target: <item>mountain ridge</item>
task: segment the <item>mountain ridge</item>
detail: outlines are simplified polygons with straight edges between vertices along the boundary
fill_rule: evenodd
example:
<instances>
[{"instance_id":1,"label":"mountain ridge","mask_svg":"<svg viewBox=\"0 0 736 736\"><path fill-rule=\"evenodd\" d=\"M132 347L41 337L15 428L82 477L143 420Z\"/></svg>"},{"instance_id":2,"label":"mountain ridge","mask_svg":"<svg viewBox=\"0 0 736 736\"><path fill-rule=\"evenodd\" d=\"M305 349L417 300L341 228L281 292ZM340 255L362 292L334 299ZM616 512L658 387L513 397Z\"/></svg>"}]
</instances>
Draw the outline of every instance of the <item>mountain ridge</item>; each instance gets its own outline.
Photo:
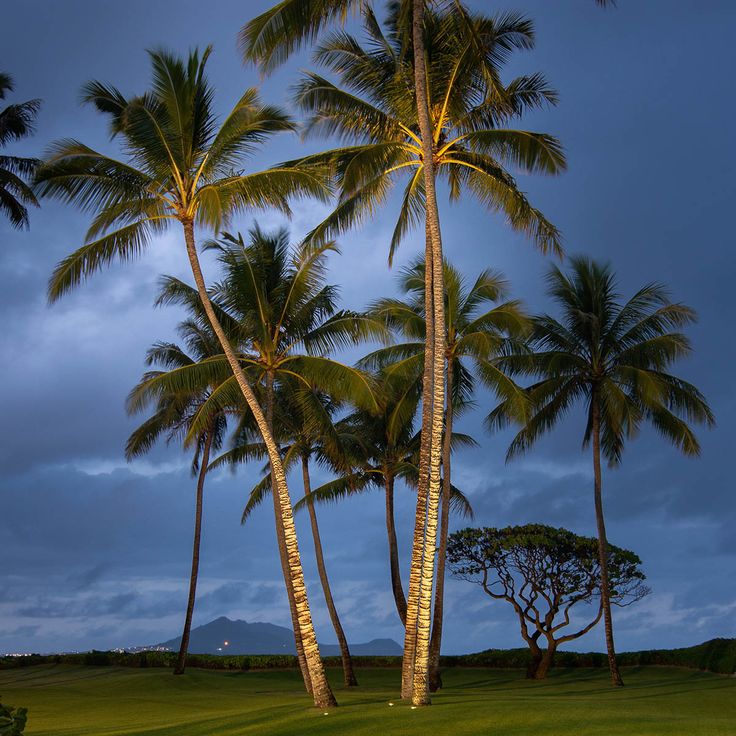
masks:
<instances>
[{"instance_id":1,"label":"mountain ridge","mask_svg":"<svg viewBox=\"0 0 736 736\"><path fill-rule=\"evenodd\" d=\"M221 616L205 624L192 628L188 650L192 654L208 654L221 655L296 654L292 629L265 622L253 622ZM390 638L377 638L367 642L350 644L350 653L359 656L400 656L402 652L400 645ZM181 640L179 636L154 645L130 648L130 651L155 650L178 650ZM335 656L340 654L339 645L319 643L320 651L323 656Z\"/></svg>"}]
</instances>

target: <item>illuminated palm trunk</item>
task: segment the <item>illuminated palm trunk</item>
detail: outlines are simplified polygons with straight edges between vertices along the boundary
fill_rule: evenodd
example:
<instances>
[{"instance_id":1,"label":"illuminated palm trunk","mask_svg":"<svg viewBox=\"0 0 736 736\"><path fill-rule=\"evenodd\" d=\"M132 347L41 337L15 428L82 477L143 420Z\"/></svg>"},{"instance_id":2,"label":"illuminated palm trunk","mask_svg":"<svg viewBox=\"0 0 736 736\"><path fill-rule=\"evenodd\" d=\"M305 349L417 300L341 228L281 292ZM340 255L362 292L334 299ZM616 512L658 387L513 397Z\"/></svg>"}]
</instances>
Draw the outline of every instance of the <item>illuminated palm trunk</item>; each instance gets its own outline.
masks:
<instances>
[{"instance_id":1,"label":"illuminated palm trunk","mask_svg":"<svg viewBox=\"0 0 736 736\"><path fill-rule=\"evenodd\" d=\"M276 482L272 471L271 476L272 493L271 493L274 510L275 527L279 557L286 589L295 641L298 665L301 672L306 690L311 696L312 692L311 677L305 655L294 594L283 526L281 522L282 513L279 495L272 490L276 487ZM273 432L273 415L274 405L273 376L270 372L266 374L266 421L270 431Z\"/></svg>"},{"instance_id":2,"label":"illuminated palm trunk","mask_svg":"<svg viewBox=\"0 0 736 736\"><path fill-rule=\"evenodd\" d=\"M434 338L434 317L431 307L432 300L433 278L431 239L428 224L425 228L425 344L422 391L422 421L417 498L413 539L405 620L405 636L402 665L401 699L412 699L414 671L418 614L418 602L424 546L431 438Z\"/></svg>"},{"instance_id":3,"label":"illuminated palm trunk","mask_svg":"<svg viewBox=\"0 0 736 736\"><path fill-rule=\"evenodd\" d=\"M204 310L219 340L235 378L248 406L252 413L265 444L274 480L272 492L274 496L278 495L280 506L280 524L283 530L292 589L298 618L298 629L300 633L311 684L314 702L317 707L335 706L336 702L325 675L312 622L291 505L286 478L278 447L270 430L263 412L249 384L231 344L218 320L208 295L195 246L193 220L183 220L187 252L195 281Z\"/></svg>"},{"instance_id":4,"label":"illuminated palm trunk","mask_svg":"<svg viewBox=\"0 0 736 736\"><path fill-rule=\"evenodd\" d=\"M358 685L353 669L351 656L346 636L342 627L332 594L326 569L315 507L308 499L307 506L314 543L316 560L318 572L330 618L337 638L340 650L345 686L350 687ZM307 500L311 495L311 484L309 474L309 462L307 456L302 456L302 468L304 491Z\"/></svg>"},{"instance_id":5,"label":"illuminated palm trunk","mask_svg":"<svg viewBox=\"0 0 736 736\"><path fill-rule=\"evenodd\" d=\"M418 498L417 514L411 572L416 576L416 565L420 569L418 590L410 591L407 612L407 631L404 656L412 654L413 675L411 689L412 704L419 706L430 704L428 675L429 667L429 649L432 597L437 535L440 486L441 447L443 423L445 384L445 330L443 257L440 225L436 194L434 150L427 92L427 75L423 37L424 0L413 0L412 28L417 112L421 137L426 201L426 225L431 246L431 293L425 293L425 312L433 316L432 394L431 426L427 428L425 416L421 433L430 432L428 479L426 499L426 521L423 535L417 535L422 509ZM416 630L410 632L409 624L416 608ZM403 679L401 696L405 696ZM425 279L425 290L430 280ZM429 361L425 351L425 364Z\"/></svg>"},{"instance_id":6,"label":"illuminated palm trunk","mask_svg":"<svg viewBox=\"0 0 736 736\"><path fill-rule=\"evenodd\" d=\"M442 498L440 526L440 537L438 550L437 571L429 661L429 687L431 692L435 692L442 687L439 665L443 623L445 568L448 534L451 491L451 444L453 420L453 408L452 404L453 388L453 361L449 357L447 365L447 383L442 465L443 471Z\"/></svg>"},{"instance_id":7,"label":"illuminated palm trunk","mask_svg":"<svg viewBox=\"0 0 736 736\"><path fill-rule=\"evenodd\" d=\"M213 436L213 430L207 432L201 458L196 491L195 516L195 523L189 593L184 625L177 662L174 672L175 675L183 674L185 670L194 606L195 604L199 565L203 503L203 493Z\"/></svg>"}]
</instances>

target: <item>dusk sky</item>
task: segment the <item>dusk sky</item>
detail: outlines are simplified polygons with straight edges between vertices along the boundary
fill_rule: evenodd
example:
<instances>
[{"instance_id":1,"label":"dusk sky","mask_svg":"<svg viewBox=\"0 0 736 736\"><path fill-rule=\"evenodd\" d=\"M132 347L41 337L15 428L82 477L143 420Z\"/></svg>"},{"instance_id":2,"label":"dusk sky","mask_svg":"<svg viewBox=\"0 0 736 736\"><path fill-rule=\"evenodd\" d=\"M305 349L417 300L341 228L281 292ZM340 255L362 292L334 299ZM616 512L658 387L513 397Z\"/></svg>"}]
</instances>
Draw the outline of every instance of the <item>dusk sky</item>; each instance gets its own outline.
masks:
<instances>
[{"instance_id":1,"label":"dusk sky","mask_svg":"<svg viewBox=\"0 0 736 736\"><path fill-rule=\"evenodd\" d=\"M736 435L733 211L736 156L733 140L736 5L730 0L620 0L615 9L600 10L591 0L516 0L494 3L474 1L471 8L525 11L536 21L537 49L515 56L505 75L542 70L560 93L560 105L524 117L523 127L558 135L566 149L570 170L559 178L519 176L521 189L564 233L566 251L611 261L626 297L649 280L666 282L674 299L695 307L701 320L689 330L695 353L675 370L703 390L717 417L715 430L699 430L703 457L688 460L648 429L627 446L622 467L604 472L603 488L610 541L639 553L653 593L644 600L614 614L619 650L692 645L717 636L736 637L736 500L731 463ZM161 273L191 281L179 229L173 229L135 263L116 264L49 308L45 286L56 262L81 244L90 218L60 203L46 202L31 214L31 231L18 233L0 218L2 421L0 492L0 653L117 647L158 642L181 633L189 573L194 500L189 456L176 447L160 446L145 459L127 464L122 451L136 420L125 414L124 398L143 373L145 350L155 341L172 339L180 310L152 307ZM257 71L243 66L235 47L238 28L274 1L126 0L122 2L18 0L3 5L1 69L16 79L10 101L43 98L36 135L8 148L19 155L39 155L55 138L70 137L117 154L102 117L78 103L81 85L92 78L107 81L134 95L149 85L148 48L164 46L179 52L214 44L208 70L223 114L249 86L261 84ZM581 451L583 412L574 412L526 457L504 464L510 433L487 435L481 421L494 404L491 395L478 393L476 410L459 418L456 429L473 434L481 447L456 454L453 480L471 499L479 526L541 522L594 535L591 453ZM210 475L206 486L202 558L195 626L220 616L289 625L289 613L276 551L273 511L265 505L241 528L239 515L260 470L258 465ZM403 636L390 591L382 496L375 491L318 511L336 603L350 641ZM440 202L446 255L470 279L487 266L502 272L531 311L555 311L544 293L543 276L551 261L471 199L450 206L444 192ZM342 254L330 258L329 282L340 285L344 307L360 309L377 297L396 294L396 271L423 250L421 233L413 233L402 246L393 273L387 266L387 247L398 204L396 197L375 221L339 239ZM448 580L443 652L456 653L523 645L511 609L465 581ZM306 517L298 516L299 538L319 641L335 642L319 586ZM315 68L305 52L261 83L263 99L292 109L289 90L302 68ZM327 146L332 142L281 135L253 160L254 169ZM414 492L399 488L397 514L405 576L413 521ZM297 203L289 226L295 243L328 212L327 205ZM266 229L285 224L282 216L269 212L239 217L230 229L246 231L256 219ZM601 626L573 645L578 650L603 649ZM210 281L217 275L212 262L204 260Z\"/></svg>"}]
</instances>

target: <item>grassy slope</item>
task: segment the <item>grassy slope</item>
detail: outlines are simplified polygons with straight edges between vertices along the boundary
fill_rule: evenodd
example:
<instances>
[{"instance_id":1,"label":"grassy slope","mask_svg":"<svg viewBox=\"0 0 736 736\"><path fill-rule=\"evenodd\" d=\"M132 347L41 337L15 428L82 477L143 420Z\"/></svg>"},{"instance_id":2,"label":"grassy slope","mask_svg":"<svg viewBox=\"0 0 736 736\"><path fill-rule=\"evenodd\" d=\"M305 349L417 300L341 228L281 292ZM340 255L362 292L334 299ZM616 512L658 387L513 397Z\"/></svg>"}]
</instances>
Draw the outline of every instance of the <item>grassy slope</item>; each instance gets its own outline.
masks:
<instances>
[{"instance_id":1,"label":"grassy slope","mask_svg":"<svg viewBox=\"0 0 736 736\"><path fill-rule=\"evenodd\" d=\"M397 701L394 707L387 706L399 688L398 670L358 670L361 687L351 692L339 689L340 671L330 671L341 706L326 716L311 707L295 671L219 672L192 670L182 677L173 677L169 670L54 665L0 671L0 694L4 703L29 707L28 736L119 736L127 733L166 736L224 736L247 734L295 736L314 734L418 736L434 733L462 736L478 734L537 736L568 734L593 735L731 736L736 731L736 679L703 673L665 668L632 668L624 671L627 687L619 691L609 688L604 670L559 670L545 683L528 683L519 671L452 669L445 673L446 688L435 697L432 708L413 710Z\"/></svg>"}]
</instances>

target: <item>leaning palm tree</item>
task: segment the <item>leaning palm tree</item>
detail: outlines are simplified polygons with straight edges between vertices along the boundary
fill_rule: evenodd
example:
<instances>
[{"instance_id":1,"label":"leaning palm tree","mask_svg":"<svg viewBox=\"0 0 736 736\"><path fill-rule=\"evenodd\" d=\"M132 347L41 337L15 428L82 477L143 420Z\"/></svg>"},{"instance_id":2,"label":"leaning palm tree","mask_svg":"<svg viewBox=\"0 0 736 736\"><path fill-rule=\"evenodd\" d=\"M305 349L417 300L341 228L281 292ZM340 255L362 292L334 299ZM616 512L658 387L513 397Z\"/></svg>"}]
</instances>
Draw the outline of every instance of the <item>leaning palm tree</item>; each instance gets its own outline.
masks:
<instances>
[{"instance_id":1,"label":"leaning palm tree","mask_svg":"<svg viewBox=\"0 0 736 736\"><path fill-rule=\"evenodd\" d=\"M612 467L621 462L625 441L635 436L642 424L649 421L658 432L687 455L698 455L701 449L689 423L714 424L714 417L705 399L695 386L667 372L673 363L691 352L690 342L680 329L695 321L695 311L680 303L671 303L663 286L654 283L646 285L627 301L622 303L611 267L580 257L573 258L569 275L554 267L548 275L548 292L563 311L560 320L546 314L536 318L531 341L532 351L509 356L501 362L506 369L519 374L537 376L541 379L527 389L533 409L530 417L512 442L508 452L509 458L527 451L539 437L556 425L577 401L585 402L587 419L582 446L593 446L594 496L601 574L601 593L609 664L613 686L624 685L616 661L610 601L611 594L607 564L608 545L602 503L601 454ZM489 414L487 422L491 428L505 425L510 418L505 401Z\"/></svg>"},{"instance_id":2,"label":"leaning palm tree","mask_svg":"<svg viewBox=\"0 0 736 736\"><path fill-rule=\"evenodd\" d=\"M340 405L323 392L307 387L300 381L284 379L274 401L274 433L280 443L285 470L298 468L301 472L305 499L310 500L312 492L310 463L333 464L340 453L340 438L333 424L333 418ZM313 504L307 503L318 573L329 615L340 649L345 687L358 686L346 636L334 600L326 567L316 510ZM234 466L241 462L265 456L263 445L255 439L252 424L243 422L233 447L214 461L213 466L227 463ZM252 512L272 490L271 472L267 472L251 491L241 519L243 525Z\"/></svg>"},{"instance_id":3,"label":"leaning palm tree","mask_svg":"<svg viewBox=\"0 0 736 736\"><path fill-rule=\"evenodd\" d=\"M186 347L170 342L157 342L146 354L146 364L158 368L145 373L139 383L132 389L128 403L131 413L139 413L145 404L154 404L155 409L151 416L132 433L126 444L126 458L131 459L147 453L160 438L165 437L167 443L185 438L194 415L216 385L207 384L184 391L151 394L148 389L152 380L170 371L182 368L221 354L221 346L208 323L195 316L179 324L178 331ZM189 591L183 631L174 674L184 674L198 581L204 488L211 453L221 448L227 421L224 413L218 413L213 416L205 429L197 434L194 440L194 454L191 466L192 475L197 475L194 536Z\"/></svg>"},{"instance_id":4,"label":"leaning palm tree","mask_svg":"<svg viewBox=\"0 0 736 736\"><path fill-rule=\"evenodd\" d=\"M287 588L292 591L298 613L298 628L304 647L315 704L321 707L336 704L324 673L311 618L285 474L265 416L234 349L210 301L195 242L195 224L217 232L238 212L272 207L288 213L290 197L324 197L328 194L317 172L281 167L253 173L242 173L248 155L275 133L294 130L294 124L281 110L261 103L255 89L248 89L220 124L213 112L214 89L204 74L210 48L201 56L194 50L185 61L165 51L151 51L152 88L140 96L128 98L114 87L93 80L83 88L83 99L109 118L111 136L122 141L124 161L105 155L72 138L54 144L36 176L38 193L72 203L95 215L83 246L59 263L49 283L49 298L54 301L114 259L128 260L137 256L174 221L182 226L187 255L203 309L220 343L239 388L261 432L276 479L280 511L278 522L288 550Z\"/></svg>"},{"instance_id":5,"label":"leaning palm tree","mask_svg":"<svg viewBox=\"0 0 736 736\"><path fill-rule=\"evenodd\" d=\"M336 348L373 336L382 336L386 330L379 323L351 312L337 310L338 289L324 283L327 255L336 249L330 245L308 250L291 246L285 228L268 234L255 225L246 236L224 234L220 240L207 242L206 248L215 252L223 274L222 279L210 288L208 295L218 319L238 349L238 360L248 374L255 393L260 399L269 433L276 441L274 419L277 395L281 384L316 387L337 397L374 405L369 379L361 372L326 356ZM215 379L219 385L201 405L190 426L190 438L207 426L212 416L224 411L242 412L242 396L236 378L231 374L226 360L222 355L150 381L147 390L161 392L180 391ZM199 308L200 299L196 288L169 276L159 301L181 305L191 310ZM275 492L273 498L279 554L285 581L289 579L289 549L279 521L282 512L280 495ZM287 584L287 589L298 657L302 664L306 651L300 632L296 601ZM248 410L240 422L246 426L255 418ZM262 446L269 459L270 471L274 475L274 465L265 442ZM279 463L286 471L279 450ZM254 429L262 436L257 422Z\"/></svg>"},{"instance_id":6,"label":"leaning palm tree","mask_svg":"<svg viewBox=\"0 0 736 736\"><path fill-rule=\"evenodd\" d=\"M528 331L529 322L517 300L505 300L509 285L500 275L488 270L481 272L472 284L468 284L459 272L451 264L444 262L446 337L444 353L447 364L447 382L442 453L442 491L436 584L430 645L429 682L430 691L435 692L441 685L439 663L443 618L445 563L452 489L451 476L451 454L455 413L471 401L475 383L471 364L482 381L513 408L517 417L523 417L528 403L522 391L496 365L495 359L512 349L516 341ZM374 304L370 312L379 319L383 319L407 341L378 350L362 360L360 365L370 369L382 368L393 373L420 376L424 363L423 342L426 330L426 313L424 301L425 263L420 260L402 271L400 282L401 289L410 299L383 299Z\"/></svg>"},{"instance_id":7,"label":"leaning palm tree","mask_svg":"<svg viewBox=\"0 0 736 736\"><path fill-rule=\"evenodd\" d=\"M29 225L28 206L38 206L37 198L25 180L33 175L39 163L38 159L8 155L0 155L0 211L4 212L13 227L20 229ZM4 147L12 141L27 137L33 133L35 120L41 105L41 100L34 99L25 102L8 105L0 111L0 147ZM13 79L7 74L0 72L0 100L4 100L9 92L14 89Z\"/></svg>"}]
</instances>

